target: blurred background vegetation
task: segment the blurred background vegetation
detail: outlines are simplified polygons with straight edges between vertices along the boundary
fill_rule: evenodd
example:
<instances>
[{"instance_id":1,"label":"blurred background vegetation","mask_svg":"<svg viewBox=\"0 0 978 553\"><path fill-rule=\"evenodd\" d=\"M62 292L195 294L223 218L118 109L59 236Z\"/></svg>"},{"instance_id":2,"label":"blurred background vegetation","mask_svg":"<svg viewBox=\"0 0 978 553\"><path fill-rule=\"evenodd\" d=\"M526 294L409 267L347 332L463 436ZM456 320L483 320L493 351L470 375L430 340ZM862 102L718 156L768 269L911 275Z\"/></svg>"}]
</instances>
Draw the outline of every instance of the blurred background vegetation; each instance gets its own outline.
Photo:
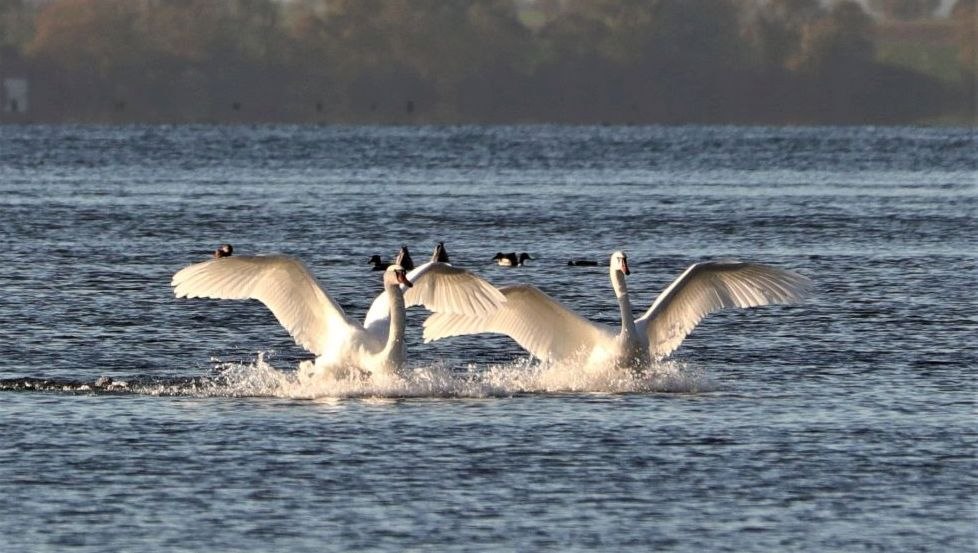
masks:
<instances>
[{"instance_id":1,"label":"blurred background vegetation","mask_svg":"<svg viewBox=\"0 0 978 553\"><path fill-rule=\"evenodd\" d=\"M933 123L970 124L975 123L975 60L976 0L354 0L0 0L0 76L24 76L30 80L30 112L0 114L0 121L99 122L498 123L543 122L580 123L627 123L878 124Z\"/></svg>"}]
</instances>

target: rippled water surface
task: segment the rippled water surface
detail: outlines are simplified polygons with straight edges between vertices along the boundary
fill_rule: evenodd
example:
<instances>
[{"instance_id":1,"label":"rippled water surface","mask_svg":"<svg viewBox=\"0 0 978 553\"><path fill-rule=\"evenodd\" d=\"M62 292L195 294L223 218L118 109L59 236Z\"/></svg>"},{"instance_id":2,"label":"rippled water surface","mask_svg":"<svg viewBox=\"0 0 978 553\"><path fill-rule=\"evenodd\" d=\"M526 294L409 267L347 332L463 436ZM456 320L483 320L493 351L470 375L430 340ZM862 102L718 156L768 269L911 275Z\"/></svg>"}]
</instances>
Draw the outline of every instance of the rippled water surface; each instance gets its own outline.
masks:
<instances>
[{"instance_id":1,"label":"rippled water surface","mask_svg":"<svg viewBox=\"0 0 978 553\"><path fill-rule=\"evenodd\" d=\"M978 224L978 140L970 130L893 128L617 128L5 127L0 136L0 551L404 551L651 551L974 551L978 489L978 433L975 422L978 319L975 296ZM172 273L228 241L241 253L287 252L301 257L347 312L360 319L381 284L365 263L374 252L389 258L404 243L420 261L443 239L454 262L499 284L531 282L593 320L614 324L618 312L605 267L567 267L568 258L606 259L615 248L629 252L633 304L642 311L689 263L718 257L759 261L799 271L815 281L814 296L798 305L718 313L707 318L670 359L639 374L588 374L575 367L541 367L507 338L487 335L420 343L421 311L408 314L410 368L396 382L297 387L289 376L307 358L260 303L174 299L168 284ZM528 251L538 259L522 269L499 269L488 260L499 251Z\"/></svg>"}]
</instances>

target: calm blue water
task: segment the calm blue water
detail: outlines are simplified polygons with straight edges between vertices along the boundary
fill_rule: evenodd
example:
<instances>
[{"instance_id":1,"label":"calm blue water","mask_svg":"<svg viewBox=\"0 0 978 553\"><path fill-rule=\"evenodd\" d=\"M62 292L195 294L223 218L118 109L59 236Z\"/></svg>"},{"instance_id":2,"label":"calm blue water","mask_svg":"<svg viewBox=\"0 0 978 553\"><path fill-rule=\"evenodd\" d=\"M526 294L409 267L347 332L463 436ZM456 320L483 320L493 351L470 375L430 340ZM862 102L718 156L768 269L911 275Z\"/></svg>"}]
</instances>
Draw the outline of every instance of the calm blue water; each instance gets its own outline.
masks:
<instances>
[{"instance_id":1,"label":"calm blue water","mask_svg":"<svg viewBox=\"0 0 978 553\"><path fill-rule=\"evenodd\" d=\"M178 127L0 127L0 551L651 551L968 551L977 547L978 433L975 422L978 319L975 296L978 224L978 140L970 130L895 128L744 128L468 127L450 128ZM454 261L499 284L530 281L593 320L615 323L618 311L604 268L567 268L569 258L602 259L620 247L629 254L633 303L641 310L692 261L734 257L802 271L816 282L815 296L800 305L721 313L707 318L671 359L643 374L591 379L572 368L540 368L506 337L474 336L421 344L422 311L409 314L410 369L398 385L300 389L283 383L305 354L259 303L173 299L169 284L172 273L228 241L241 253L284 252L302 257L345 310L361 318L381 284L365 263L374 252L390 257L405 243L420 261L443 239ZM497 268L488 259L498 251L529 251L539 259L521 270Z\"/></svg>"}]
</instances>

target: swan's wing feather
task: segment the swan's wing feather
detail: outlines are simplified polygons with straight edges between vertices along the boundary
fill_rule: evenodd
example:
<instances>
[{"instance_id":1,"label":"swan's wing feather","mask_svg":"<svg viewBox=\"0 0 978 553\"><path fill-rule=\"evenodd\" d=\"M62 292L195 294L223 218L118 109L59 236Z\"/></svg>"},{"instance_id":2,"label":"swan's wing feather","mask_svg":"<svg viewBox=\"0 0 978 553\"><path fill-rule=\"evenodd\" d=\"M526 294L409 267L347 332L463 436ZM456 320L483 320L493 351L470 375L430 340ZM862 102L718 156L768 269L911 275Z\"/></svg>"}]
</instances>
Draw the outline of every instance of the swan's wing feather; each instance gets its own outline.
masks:
<instances>
[{"instance_id":1,"label":"swan's wing feather","mask_svg":"<svg viewBox=\"0 0 978 553\"><path fill-rule=\"evenodd\" d=\"M430 262L420 266L408 273L407 278L414 285L404 291L405 303L407 307L421 305L433 312L457 313L472 316L485 316L499 309L506 301L505 296L496 288L486 280L466 270L458 268L446 263Z\"/></svg>"},{"instance_id":2,"label":"swan's wing feather","mask_svg":"<svg viewBox=\"0 0 978 553\"><path fill-rule=\"evenodd\" d=\"M471 272L440 262L428 262L410 271L406 276L413 286L409 288L401 284L406 307L421 305L433 312L442 312L476 316L485 316L501 307L506 300L502 293L488 282ZM364 325L368 332L383 340L389 327L390 315L390 305L388 295L385 290L374 300L365 318Z\"/></svg>"},{"instance_id":3,"label":"swan's wing feather","mask_svg":"<svg viewBox=\"0 0 978 553\"><path fill-rule=\"evenodd\" d=\"M471 316L449 313L434 313L424 323L424 341L428 342L451 336L484 333L498 333L508 335L522 347L538 358L548 360L566 359L592 349L603 339L613 337L613 332L606 327L591 322L581 317L532 285L517 285L500 288L507 302L499 309L485 316Z\"/></svg>"},{"instance_id":4,"label":"swan's wing feather","mask_svg":"<svg viewBox=\"0 0 978 553\"><path fill-rule=\"evenodd\" d=\"M296 258L284 255L236 256L214 259L186 267L174 275L171 284L177 297L228 299L256 299L266 305L299 345L319 356L331 348L331 340L343 339L356 330L358 325L349 319L338 304L323 290L304 263Z\"/></svg>"},{"instance_id":5,"label":"swan's wing feather","mask_svg":"<svg viewBox=\"0 0 978 553\"><path fill-rule=\"evenodd\" d=\"M724 308L733 307L745 308L771 304L783 304L795 302L805 297L810 291L812 281L798 273L765 265L730 261L696 263L692 265L660 294L646 313L636 321L637 328L648 336L650 352L654 357L663 357L674 351L705 316Z\"/></svg>"}]
</instances>

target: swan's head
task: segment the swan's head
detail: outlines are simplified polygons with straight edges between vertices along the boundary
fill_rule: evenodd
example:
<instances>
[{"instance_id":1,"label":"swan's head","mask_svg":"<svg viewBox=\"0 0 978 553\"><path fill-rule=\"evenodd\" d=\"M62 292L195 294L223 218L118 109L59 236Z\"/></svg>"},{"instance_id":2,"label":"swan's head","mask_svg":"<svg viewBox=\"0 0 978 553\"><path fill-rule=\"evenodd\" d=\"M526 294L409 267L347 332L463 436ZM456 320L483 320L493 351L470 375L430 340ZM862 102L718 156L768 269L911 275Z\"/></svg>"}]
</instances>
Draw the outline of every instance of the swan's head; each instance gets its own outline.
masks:
<instances>
[{"instance_id":1,"label":"swan's head","mask_svg":"<svg viewBox=\"0 0 978 553\"><path fill-rule=\"evenodd\" d=\"M213 253L213 256L216 258L230 257L233 252L233 247L230 243L221 244Z\"/></svg>"},{"instance_id":2,"label":"swan's head","mask_svg":"<svg viewBox=\"0 0 978 553\"><path fill-rule=\"evenodd\" d=\"M386 269L384 277L384 283L387 284L397 285L402 284L410 288L414 285L406 278L406 270L401 265L393 264Z\"/></svg>"},{"instance_id":3,"label":"swan's head","mask_svg":"<svg viewBox=\"0 0 978 553\"><path fill-rule=\"evenodd\" d=\"M627 257L625 253L621 251L615 251L610 258L610 269L612 272L619 271L626 275L630 275L630 272L627 261Z\"/></svg>"}]
</instances>

